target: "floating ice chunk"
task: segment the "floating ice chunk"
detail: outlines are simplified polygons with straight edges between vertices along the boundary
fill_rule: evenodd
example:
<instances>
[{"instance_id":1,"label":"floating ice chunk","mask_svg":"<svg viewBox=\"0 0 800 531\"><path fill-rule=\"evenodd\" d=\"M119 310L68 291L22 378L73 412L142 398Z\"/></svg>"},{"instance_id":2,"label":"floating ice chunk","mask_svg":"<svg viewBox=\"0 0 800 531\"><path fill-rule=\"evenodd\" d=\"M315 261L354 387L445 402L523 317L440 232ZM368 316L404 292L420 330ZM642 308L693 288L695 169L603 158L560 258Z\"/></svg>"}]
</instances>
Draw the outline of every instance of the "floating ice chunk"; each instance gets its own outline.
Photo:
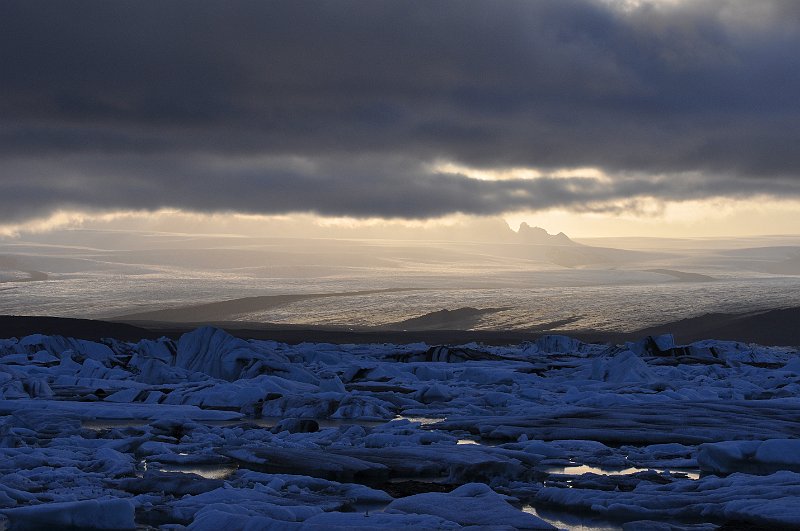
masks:
<instances>
[{"instance_id":1,"label":"floating ice chunk","mask_svg":"<svg viewBox=\"0 0 800 531\"><path fill-rule=\"evenodd\" d=\"M107 477L119 477L127 475L131 475L135 473L135 465L133 457L129 454L122 453L113 449L106 447L102 447L95 452L93 457L96 463L92 465L92 470L103 473Z\"/></svg>"},{"instance_id":2,"label":"floating ice chunk","mask_svg":"<svg viewBox=\"0 0 800 531\"><path fill-rule=\"evenodd\" d=\"M544 457L557 458L566 458L567 456L566 451L550 442L545 442L537 440L528 440L526 436L523 434L518 442L511 446L518 448L525 452Z\"/></svg>"},{"instance_id":3,"label":"floating ice chunk","mask_svg":"<svg viewBox=\"0 0 800 531\"><path fill-rule=\"evenodd\" d=\"M8 476L6 476L0 484L0 507L7 507L11 508L19 504L28 504L37 502L36 496L22 489L26 487L31 489L31 486L27 485L21 486L21 488L15 488L15 486L10 486L5 483L10 483ZM36 487L35 483L29 481L34 489Z\"/></svg>"},{"instance_id":4,"label":"floating ice chunk","mask_svg":"<svg viewBox=\"0 0 800 531\"><path fill-rule=\"evenodd\" d=\"M631 351L625 351L608 358L596 358L592 361L591 372L591 378L595 380L599 380L617 384L634 383L650 383L656 381L657 377L644 361Z\"/></svg>"},{"instance_id":5,"label":"floating ice chunk","mask_svg":"<svg viewBox=\"0 0 800 531\"><path fill-rule=\"evenodd\" d=\"M152 404L156 404L160 403L162 399L167 395L159 391L148 391L145 398L144 403Z\"/></svg>"},{"instance_id":6,"label":"floating ice chunk","mask_svg":"<svg viewBox=\"0 0 800 531\"><path fill-rule=\"evenodd\" d=\"M55 374L60 374L75 375L81 368L81 364L77 363L72 357L76 354L71 350L65 350L59 354L60 361Z\"/></svg>"},{"instance_id":7,"label":"floating ice chunk","mask_svg":"<svg viewBox=\"0 0 800 531\"><path fill-rule=\"evenodd\" d=\"M720 528L716 524L688 524L682 523L678 524L648 520L639 520L625 523L622 527L622 531L714 531Z\"/></svg>"},{"instance_id":8,"label":"floating ice chunk","mask_svg":"<svg viewBox=\"0 0 800 531\"><path fill-rule=\"evenodd\" d=\"M142 477L128 478L119 479L114 486L121 490L135 494L142 494L152 492L161 492L179 497L189 494L196 495L223 487L224 481L217 479L208 479L192 473L166 472L147 470Z\"/></svg>"},{"instance_id":9,"label":"floating ice chunk","mask_svg":"<svg viewBox=\"0 0 800 531\"><path fill-rule=\"evenodd\" d=\"M503 366L497 367L495 363L490 366L473 366L465 368L458 376L456 380L467 382L472 382L487 385L508 385L513 384L515 375L513 368Z\"/></svg>"},{"instance_id":10,"label":"floating ice chunk","mask_svg":"<svg viewBox=\"0 0 800 531\"><path fill-rule=\"evenodd\" d=\"M23 353L19 353L15 354L10 354L3 356L1 360L3 364L8 365L27 365L30 361L29 354Z\"/></svg>"},{"instance_id":11,"label":"floating ice chunk","mask_svg":"<svg viewBox=\"0 0 800 531\"><path fill-rule=\"evenodd\" d=\"M448 381L452 380L457 371L450 366L437 364L421 364L417 365L411 364L410 368L413 374L418 380L444 381ZM382 374L389 373L389 370L379 368L370 372L370 379L380 379ZM396 373L392 376L402 376L402 374Z\"/></svg>"},{"instance_id":12,"label":"floating ice chunk","mask_svg":"<svg viewBox=\"0 0 800 531\"><path fill-rule=\"evenodd\" d=\"M444 363L461 363L469 361L480 361L491 360L498 361L504 359L499 356L483 349L470 348L465 346L461 347L440 346L432 346L425 352L413 352L400 353L395 356L400 362L421 362Z\"/></svg>"},{"instance_id":13,"label":"floating ice chunk","mask_svg":"<svg viewBox=\"0 0 800 531\"><path fill-rule=\"evenodd\" d=\"M447 386L436 383L432 384L419 391L417 396L419 401L423 403L442 402L446 402L452 399L453 397L450 390Z\"/></svg>"},{"instance_id":14,"label":"floating ice chunk","mask_svg":"<svg viewBox=\"0 0 800 531\"><path fill-rule=\"evenodd\" d=\"M386 507L386 513L398 512L434 515L462 525L508 526L518 529L553 530L557 529L536 516L520 511L509 504L504 497L498 494L485 484L479 483L469 483L458 488L449 493L424 493L397 499Z\"/></svg>"},{"instance_id":15,"label":"floating ice chunk","mask_svg":"<svg viewBox=\"0 0 800 531\"><path fill-rule=\"evenodd\" d=\"M172 514L176 519L184 520L201 519L202 515L212 510L227 513L229 517L235 514L253 516L262 516L287 522L299 522L323 511L320 507L308 505L293 505L291 501L258 489L247 489L223 487L193 496L185 496L172 505ZM222 529L231 529L229 525L223 525ZM208 527L196 527L196 529L212 529ZM258 529L258 527L248 527L248 529Z\"/></svg>"},{"instance_id":16,"label":"floating ice chunk","mask_svg":"<svg viewBox=\"0 0 800 531\"><path fill-rule=\"evenodd\" d=\"M213 377L232 381L239 378L243 369L260 356L255 352L245 340L236 338L222 330L210 327L203 327L182 335L178 343L176 362L176 366L192 371L205 373Z\"/></svg>"},{"instance_id":17,"label":"floating ice chunk","mask_svg":"<svg viewBox=\"0 0 800 531\"><path fill-rule=\"evenodd\" d=\"M8 353L15 352L19 341L17 338L0 339L0 355L4 355Z\"/></svg>"},{"instance_id":18,"label":"floating ice chunk","mask_svg":"<svg viewBox=\"0 0 800 531\"><path fill-rule=\"evenodd\" d=\"M726 505L724 513L726 519L753 522L761 526L773 526L777 525L784 529L790 526L796 529L800 526L800 505L796 496L788 496L780 498L767 500L759 499L742 499L731 502Z\"/></svg>"},{"instance_id":19,"label":"floating ice chunk","mask_svg":"<svg viewBox=\"0 0 800 531\"><path fill-rule=\"evenodd\" d=\"M56 363L60 360L58 358L45 350L41 350L31 355L31 361L38 363Z\"/></svg>"},{"instance_id":20,"label":"floating ice chunk","mask_svg":"<svg viewBox=\"0 0 800 531\"><path fill-rule=\"evenodd\" d=\"M390 419L394 416L393 405L388 402L372 396L348 395L341 402L338 409L329 417L333 419L353 419L376 420Z\"/></svg>"},{"instance_id":21,"label":"floating ice chunk","mask_svg":"<svg viewBox=\"0 0 800 531\"><path fill-rule=\"evenodd\" d=\"M51 398L54 394L51 388L46 380L42 378L30 378L25 383L25 387L31 398Z\"/></svg>"},{"instance_id":22,"label":"floating ice chunk","mask_svg":"<svg viewBox=\"0 0 800 531\"><path fill-rule=\"evenodd\" d=\"M705 444L700 446L697 459L702 471L717 474L731 474L735 472L766 475L782 470L800 472L800 439L772 439L764 441L729 441Z\"/></svg>"},{"instance_id":23,"label":"floating ice chunk","mask_svg":"<svg viewBox=\"0 0 800 531\"><path fill-rule=\"evenodd\" d=\"M649 336L637 341L625 343L625 347L639 356L662 356L670 353L668 352L676 346L673 334L663 334L656 336Z\"/></svg>"},{"instance_id":24,"label":"floating ice chunk","mask_svg":"<svg viewBox=\"0 0 800 531\"><path fill-rule=\"evenodd\" d=\"M130 363L131 367L135 367L134 372L137 372L135 379L140 382L151 384L171 384L200 381L211 378L203 373L192 372L179 367L173 367L158 359L139 359Z\"/></svg>"},{"instance_id":25,"label":"floating ice chunk","mask_svg":"<svg viewBox=\"0 0 800 531\"><path fill-rule=\"evenodd\" d=\"M690 355L711 357L730 362L761 363L783 363L787 361L788 352L786 348L776 347L766 347L734 341L708 340L701 340L693 343L687 347Z\"/></svg>"},{"instance_id":26,"label":"floating ice chunk","mask_svg":"<svg viewBox=\"0 0 800 531\"><path fill-rule=\"evenodd\" d=\"M792 359L784 366L784 370L792 372L800 375L800 355Z\"/></svg>"},{"instance_id":27,"label":"floating ice chunk","mask_svg":"<svg viewBox=\"0 0 800 531\"><path fill-rule=\"evenodd\" d=\"M52 503L0 510L10 521L12 530L71 528L91 530L95 529L112 530L132 530L136 528L134 520L134 506L132 502L126 499L102 499L79 501Z\"/></svg>"},{"instance_id":28,"label":"floating ice chunk","mask_svg":"<svg viewBox=\"0 0 800 531\"><path fill-rule=\"evenodd\" d=\"M18 412L22 415L27 415L32 412L40 412L45 411L49 414L73 416L77 418L92 419L151 419L162 418L208 420L232 420L241 418L242 414L237 412L216 410L205 410L189 405L171 405L161 404L155 409L152 404L132 403L128 404L122 403L96 402L92 403L57 400L26 399L0 401L0 414L7 414Z\"/></svg>"},{"instance_id":29,"label":"floating ice chunk","mask_svg":"<svg viewBox=\"0 0 800 531\"><path fill-rule=\"evenodd\" d=\"M127 379L131 377L130 373L118 367L109 368L100 362L91 358L87 358L76 375L82 378L107 379L109 380L122 379Z\"/></svg>"},{"instance_id":30,"label":"floating ice chunk","mask_svg":"<svg viewBox=\"0 0 800 531\"><path fill-rule=\"evenodd\" d=\"M536 353L540 352L549 353L571 353L580 351L584 343L576 339L561 335L544 335L528 346L523 352L528 353ZM531 347L535 345L535 350Z\"/></svg>"},{"instance_id":31,"label":"floating ice chunk","mask_svg":"<svg viewBox=\"0 0 800 531\"><path fill-rule=\"evenodd\" d=\"M363 529L365 530L380 529L424 529L434 530L460 529L461 526L451 521L436 516L420 514L386 513L377 512L373 513L359 513L327 512L312 517L305 521L300 528L304 531L315 531Z\"/></svg>"},{"instance_id":32,"label":"floating ice chunk","mask_svg":"<svg viewBox=\"0 0 800 531\"><path fill-rule=\"evenodd\" d=\"M279 421L271 430L272 433L279 433L285 431L292 433L310 433L319 431L319 425L315 420L311 419L287 418Z\"/></svg>"},{"instance_id":33,"label":"floating ice chunk","mask_svg":"<svg viewBox=\"0 0 800 531\"><path fill-rule=\"evenodd\" d=\"M119 403L130 403L136 401L137 397L143 394L143 390L136 388L130 388L126 389L123 389L107 396L104 400L108 402Z\"/></svg>"},{"instance_id":34,"label":"floating ice chunk","mask_svg":"<svg viewBox=\"0 0 800 531\"><path fill-rule=\"evenodd\" d=\"M299 488L303 492L343 498L353 503L371 505L386 505L394 499L384 491L371 488L364 485L352 483L341 483L313 477L300 475L276 474L268 474L245 469L240 469L229 481L234 485L252 487L259 484L265 485L276 492L283 490L294 490Z\"/></svg>"},{"instance_id":35,"label":"floating ice chunk","mask_svg":"<svg viewBox=\"0 0 800 531\"><path fill-rule=\"evenodd\" d=\"M572 510L587 511L628 521L649 519L656 520L689 519L724 520L745 515L748 522L759 525L797 526L800 522L796 501L800 495L800 475L792 472L784 471L767 476L736 474L723 478L709 476L696 480L680 480L665 484L641 482L630 492L575 488L563 488L543 487L534 496L539 503L568 507ZM776 509L787 505L786 512Z\"/></svg>"},{"instance_id":36,"label":"floating ice chunk","mask_svg":"<svg viewBox=\"0 0 800 531\"><path fill-rule=\"evenodd\" d=\"M265 446L260 448L244 449L234 449L220 452L222 454L236 460L244 467L271 473L306 475L341 482L377 482L389 480L389 468L381 464L364 460L357 457L336 454L313 449L293 448L284 448Z\"/></svg>"},{"instance_id":37,"label":"floating ice chunk","mask_svg":"<svg viewBox=\"0 0 800 531\"><path fill-rule=\"evenodd\" d=\"M191 371L203 373L212 377L232 381L242 378L253 378L265 373L277 373L290 379L302 382L318 384L318 379L298 364L293 364L282 354L274 350L274 343L266 342L249 342L232 336L223 330L210 327L202 327L181 336L177 347L176 366Z\"/></svg>"},{"instance_id":38,"label":"floating ice chunk","mask_svg":"<svg viewBox=\"0 0 800 531\"><path fill-rule=\"evenodd\" d=\"M626 454L626 462L631 465L646 468L697 468L696 451L696 447L683 445L676 443L670 443L666 444L658 444L641 447L633 446L623 447Z\"/></svg>"},{"instance_id":39,"label":"floating ice chunk","mask_svg":"<svg viewBox=\"0 0 800 531\"><path fill-rule=\"evenodd\" d=\"M131 360L131 364L135 366L139 361L150 360L157 360L166 364L170 364L174 363L177 352L176 344L171 340L163 338L157 341L147 340L140 340L134 347L135 353Z\"/></svg>"},{"instance_id":40,"label":"floating ice chunk","mask_svg":"<svg viewBox=\"0 0 800 531\"><path fill-rule=\"evenodd\" d=\"M283 531L300 529L300 523L290 522L265 516L246 514L237 514L234 507L226 507L219 504L215 504L199 511L190 525L186 528L180 527L192 531L218 531L222 529L230 531L252 531L267 530Z\"/></svg>"},{"instance_id":41,"label":"floating ice chunk","mask_svg":"<svg viewBox=\"0 0 800 531\"><path fill-rule=\"evenodd\" d=\"M346 391L345 387L340 378L335 374L331 373L329 374L325 374L321 380L319 385L320 391L325 392L345 393Z\"/></svg>"},{"instance_id":42,"label":"floating ice chunk","mask_svg":"<svg viewBox=\"0 0 800 531\"><path fill-rule=\"evenodd\" d=\"M21 339L18 344L18 349L22 352L34 353L43 350L55 356L59 356L64 352L68 350L72 351L79 356L83 358L89 358L97 361L104 362L108 361L114 358L114 352L107 346L103 344L90 341L59 336L50 336L39 334L34 334Z\"/></svg>"}]
</instances>

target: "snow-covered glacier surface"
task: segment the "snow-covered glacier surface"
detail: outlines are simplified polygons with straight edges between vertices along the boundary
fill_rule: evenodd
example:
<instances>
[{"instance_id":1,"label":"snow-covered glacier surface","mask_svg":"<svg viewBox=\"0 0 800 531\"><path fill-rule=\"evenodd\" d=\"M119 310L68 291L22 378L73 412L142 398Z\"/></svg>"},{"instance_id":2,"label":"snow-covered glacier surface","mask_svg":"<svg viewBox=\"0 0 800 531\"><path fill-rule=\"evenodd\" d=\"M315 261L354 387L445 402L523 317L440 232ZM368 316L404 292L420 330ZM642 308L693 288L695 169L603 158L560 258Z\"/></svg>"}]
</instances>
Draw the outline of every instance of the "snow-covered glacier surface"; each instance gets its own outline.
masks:
<instances>
[{"instance_id":1,"label":"snow-covered glacier surface","mask_svg":"<svg viewBox=\"0 0 800 531\"><path fill-rule=\"evenodd\" d=\"M284 344L238 339L219 329L201 328L174 340L123 342L110 339L98 343L55 336L38 335L0 340L0 522L8 529L321 529L555 529L794 529L800 526L800 360L797 350L711 340L677 347L669 335L621 345L588 344L559 335L512 347L482 346Z\"/></svg>"}]
</instances>

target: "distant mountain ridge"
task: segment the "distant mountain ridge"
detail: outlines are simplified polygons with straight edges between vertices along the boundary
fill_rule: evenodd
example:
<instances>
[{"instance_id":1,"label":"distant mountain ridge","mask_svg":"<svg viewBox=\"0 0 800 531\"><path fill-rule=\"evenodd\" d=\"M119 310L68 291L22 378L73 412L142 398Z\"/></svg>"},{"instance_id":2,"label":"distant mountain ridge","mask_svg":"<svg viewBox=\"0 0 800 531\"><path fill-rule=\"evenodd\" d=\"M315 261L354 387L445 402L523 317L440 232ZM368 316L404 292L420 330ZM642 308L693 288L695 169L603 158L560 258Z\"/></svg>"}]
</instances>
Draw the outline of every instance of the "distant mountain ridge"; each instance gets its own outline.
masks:
<instances>
[{"instance_id":1,"label":"distant mountain ridge","mask_svg":"<svg viewBox=\"0 0 800 531\"><path fill-rule=\"evenodd\" d=\"M549 234L546 230L540 227L532 227L525 222L522 222L516 234L518 239L525 243L535 244L558 245L580 245L572 240L563 232L553 235Z\"/></svg>"}]
</instances>

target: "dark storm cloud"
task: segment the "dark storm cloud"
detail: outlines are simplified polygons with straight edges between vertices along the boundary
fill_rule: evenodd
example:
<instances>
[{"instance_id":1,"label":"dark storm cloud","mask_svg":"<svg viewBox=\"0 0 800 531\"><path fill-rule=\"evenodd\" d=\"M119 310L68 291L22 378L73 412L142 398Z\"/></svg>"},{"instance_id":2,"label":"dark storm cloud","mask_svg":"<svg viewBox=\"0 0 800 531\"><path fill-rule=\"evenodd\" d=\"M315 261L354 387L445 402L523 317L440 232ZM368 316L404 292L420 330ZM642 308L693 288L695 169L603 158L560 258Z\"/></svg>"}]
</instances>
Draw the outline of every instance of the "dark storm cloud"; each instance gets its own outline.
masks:
<instances>
[{"instance_id":1,"label":"dark storm cloud","mask_svg":"<svg viewBox=\"0 0 800 531\"><path fill-rule=\"evenodd\" d=\"M546 178L494 181L475 180L458 174L433 173L409 160L323 160L319 167L308 167L288 161L266 164L220 164L220 160L192 159L176 160L159 157L139 156L135 157L100 157L88 162L72 162L66 172L59 160L26 162L14 165L13 170L20 178L0 184L0 197L13 199L2 200L6 218L17 219L40 216L58 208L81 209L88 205L110 209L146 209L175 208L211 212L270 213L312 212L333 216L431 218L459 212L486 215L524 209L566 208L581 211L608 211L620 208L615 202L627 200L626 209L636 209L637 197L667 197L677 200L700 199L719 196L719 190L724 187L728 196L747 198L764 193L762 183L755 179L699 176L692 174L655 178L643 175L620 178L607 182L592 177ZM791 179L774 180L770 185L772 194L785 196L800 195L800 185ZM57 173L62 176L57 181L49 177Z\"/></svg>"},{"instance_id":2,"label":"dark storm cloud","mask_svg":"<svg viewBox=\"0 0 800 531\"><path fill-rule=\"evenodd\" d=\"M624 12L604 2L586 0L390 2L376 0L312 2L39 2L26 0L0 3L0 220L27 219L61 208L179 208L257 212L309 211L332 215L426 217L458 212L485 213L564 206L575 209L648 195L670 199L757 194L799 196L800 132L800 3L787 0L721 0L645 5ZM439 158L482 167L599 167L613 177L609 182L591 179L485 182L431 172L426 164ZM302 167L285 161L303 159Z\"/></svg>"}]
</instances>

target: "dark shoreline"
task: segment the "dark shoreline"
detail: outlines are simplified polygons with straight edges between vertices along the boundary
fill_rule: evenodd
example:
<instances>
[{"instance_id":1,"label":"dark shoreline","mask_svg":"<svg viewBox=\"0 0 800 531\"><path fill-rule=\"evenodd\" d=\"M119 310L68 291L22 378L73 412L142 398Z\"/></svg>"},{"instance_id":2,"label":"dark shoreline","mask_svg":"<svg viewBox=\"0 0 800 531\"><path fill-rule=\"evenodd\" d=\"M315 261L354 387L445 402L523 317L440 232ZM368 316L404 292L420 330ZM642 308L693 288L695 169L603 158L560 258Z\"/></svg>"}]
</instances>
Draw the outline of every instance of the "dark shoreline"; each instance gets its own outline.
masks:
<instances>
[{"instance_id":1,"label":"dark shoreline","mask_svg":"<svg viewBox=\"0 0 800 531\"><path fill-rule=\"evenodd\" d=\"M19 337L38 333L96 340L108 337L124 340L154 339L164 336L174 338L199 326L210 325L226 329L231 334L241 338L271 340L293 344L305 342L354 343L403 343L424 342L431 344L456 344L474 342L495 345L519 344L549 334L567 335L586 342L617 343L665 333L674 333L677 343L687 343L703 339L731 340L765 345L800 346L800 307L741 314L706 314L628 333L586 330L400 330L294 326L239 322L217 322L173 323L153 321L107 321L41 316L0 316L0 338Z\"/></svg>"}]
</instances>

